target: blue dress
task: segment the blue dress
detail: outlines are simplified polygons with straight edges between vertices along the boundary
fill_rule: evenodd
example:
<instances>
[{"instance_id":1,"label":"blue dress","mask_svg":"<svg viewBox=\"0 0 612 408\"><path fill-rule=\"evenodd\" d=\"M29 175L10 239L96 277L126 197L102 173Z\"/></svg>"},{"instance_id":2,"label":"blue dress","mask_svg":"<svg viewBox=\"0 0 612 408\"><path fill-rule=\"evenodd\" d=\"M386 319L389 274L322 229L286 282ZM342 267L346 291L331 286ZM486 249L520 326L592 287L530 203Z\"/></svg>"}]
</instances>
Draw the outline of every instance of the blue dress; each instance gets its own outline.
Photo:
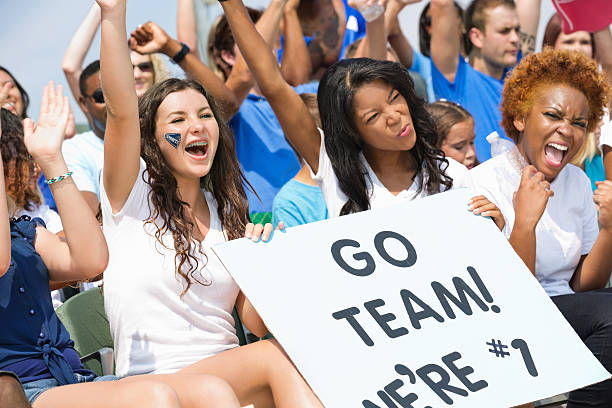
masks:
<instances>
[{"instance_id":1,"label":"blue dress","mask_svg":"<svg viewBox=\"0 0 612 408\"><path fill-rule=\"evenodd\" d=\"M60 385L76 383L74 373L92 374L83 368L67 331L55 313L51 302L49 283L49 273L41 257L34 249L34 241L37 225L44 226L44 222L38 218L32 220L27 215L11 221L10 225L11 235L11 262L7 273L0 278L0 352L0 369L15 372L23 383L46 378L55 378Z\"/></svg>"}]
</instances>

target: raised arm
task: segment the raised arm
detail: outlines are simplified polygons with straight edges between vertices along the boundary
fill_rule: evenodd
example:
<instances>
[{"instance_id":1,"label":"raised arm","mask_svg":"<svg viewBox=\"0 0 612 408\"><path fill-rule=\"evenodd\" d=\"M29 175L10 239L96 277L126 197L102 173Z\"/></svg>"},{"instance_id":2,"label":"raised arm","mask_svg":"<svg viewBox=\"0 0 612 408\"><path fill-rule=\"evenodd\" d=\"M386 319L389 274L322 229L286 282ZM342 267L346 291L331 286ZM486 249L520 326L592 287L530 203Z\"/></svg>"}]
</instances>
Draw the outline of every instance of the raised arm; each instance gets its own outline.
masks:
<instances>
[{"instance_id":1,"label":"raised arm","mask_svg":"<svg viewBox=\"0 0 612 408\"><path fill-rule=\"evenodd\" d=\"M140 132L137 95L135 89L133 73L128 46L126 40L127 36L125 24L126 6L126 0L96 0L101 8L101 45L100 56L102 89L105 97L107 112L107 122L104 147L104 163L102 180L113 211L120 211L128 197L139 173L140 159Z\"/></svg>"},{"instance_id":2,"label":"raised arm","mask_svg":"<svg viewBox=\"0 0 612 408\"><path fill-rule=\"evenodd\" d=\"M418 2L421 0L389 0L387 3L387 7L385 13L385 28L387 40L398 56L399 62L409 69L412 65L413 55L412 47L400 28L398 16L406 5Z\"/></svg>"},{"instance_id":3,"label":"raised arm","mask_svg":"<svg viewBox=\"0 0 612 408\"><path fill-rule=\"evenodd\" d=\"M76 31L63 57L62 66L63 71L72 93L75 100L78 101L81 94L79 86L79 78L81 74L85 57L92 43L100 23L101 14L100 7L95 2L90 9L87 15Z\"/></svg>"},{"instance_id":4,"label":"raised arm","mask_svg":"<svg viewBox=\"0 0 612 408\"><path fill-rule=\"evenodd\" d=\"M454 82L461 51L461 38L457 34L457 28L459 24L459 17L453 0L432 0L431 3L432 28L431 33L431 44L430 48L432 60L436 67L445 77L449 82Z\"/></svg>"},{"instance_id":5,"label":"raised arm","mask_svg":"<svg viewBox=\"0 0 612 408\"><path fill-rule=\"evenodd\" d=\"M302 100L283 78L275 57L266 43L256 30L241 0L228 0L221 3L237 43L246 61L262 92L272 107L284 131L286 136L304 158L314 172L318 171L318 158L321 140L318 130L314 122Z\"/></svg>"},{"instance_id":6,"label":"raised arm","mask_svg":"<svg viewBox=\"0 0 612 408\"><path fill-rule=\"evenodd\" d=\"M255 25L257 31L268 45L271 50L274 46L278 35L279 26L283 11L287 0L272 0ZM246 62L242 54L237 53L234 65L226 83L228 87L235 95L239 107L251 91L255 83L254 79Z\"/></svg>"},{"instance_id":7,"label":"raised arm","mask_svg":"<svg viewBox=\"0 0 612 408\"><path fill-rule=\"evenodd\" d=\"M541 0L516 0L516 10L519 18L520 28L519 37L520 35L521 49L523 56L535 52L535 47L536 39L540 16Z\"/></svg>"},{"instance_id":8,"label":"raised arm","mask_svg":"<svg viewBox=\"0 0 612 408\"><path fill-rule=\"evenodd\" d=\"M0 278L9 270L11 259L11 246L10 227L7 200L3 167L2 157L0 154L0 169L2 169L2 173L0 175ZM0 121L0 140L2 136L2 131L1 118ZM0 89L0 93L4 92L4 88Z\"/></svg>"},{"instance_id":9,"label":"raised arm","mask_svg":"<svg viewBox=\"0 0 612 408\"><path fill-rule=\"evenodd\" d=\"M191 54L200 59L198 47L197 24L195 13L193 0L178 0L177 15L177 37L178 41L187 44L191 51Z\"/></svg>"},{"instance_id":10,"label":"raised arm","mask_svg":"<svg viewBox=\"0 0 612 408\"><path fill-rule=\"evenodd\" d=\"M366 35L359 44L354 57L357 58L363 57L378 60L387 60L387 39L385 25L385 18L384 14L374 20L366 23ZM357 7L351 0L347 3L352 7ZM374 0L369 1L374 2Z\"/></svg>"},{"instance_id":11,"label":"raised arm","mask_svg":"<svg viewBox=\"0 0 612 408\"><path fill-rule=\"evenodd\" d=\"M180 67L184 70L186 74L203 85L216 99L221 105L228 117L238 110L239 106L233 93L215 73L195 55L189 52L179 63ZM182 46L180 42L172 38L158 25L152 22L147 22L139 27L131 33L131 48L135 51L141 54L148 54L160 52L171 58L181 51Z\"/></svg>"},{"instance_id":12,"label":"raised arm","mask_svg":"<svg viewBox=\"0 0 612 408\"><path fill-rule=\"evenodd\" d=\"M82 280L95 277L103 272L108 262L108 252L105 239L97 220L73 182L71 178L67 176L68 170L61 151L61 147L70 113L70 108L67 97L63 96L61 86L55 87L49 82L43 93L39 120L34 130L34 123L29 119L24 120L24 142L28 151L48 179L56 179L50 185L61 219L65 236L65 241L43 228L37 228L35 247L49 270L49 278L53 281L63 281Z\"/></svg>"},{"instance_id":13,"label":"raised arm","mask_svg":"<svg viewBox=\"0 0 612 408\"><path fill-rule=\"evenodd\" d=\"M312 65L297 13L297 8L299 5L299 0L289 0L284 9L284 20L285 40L281 68L284 77L289 84L296 86L308 82L312 69Z\"/></svg>"}]
</instances>

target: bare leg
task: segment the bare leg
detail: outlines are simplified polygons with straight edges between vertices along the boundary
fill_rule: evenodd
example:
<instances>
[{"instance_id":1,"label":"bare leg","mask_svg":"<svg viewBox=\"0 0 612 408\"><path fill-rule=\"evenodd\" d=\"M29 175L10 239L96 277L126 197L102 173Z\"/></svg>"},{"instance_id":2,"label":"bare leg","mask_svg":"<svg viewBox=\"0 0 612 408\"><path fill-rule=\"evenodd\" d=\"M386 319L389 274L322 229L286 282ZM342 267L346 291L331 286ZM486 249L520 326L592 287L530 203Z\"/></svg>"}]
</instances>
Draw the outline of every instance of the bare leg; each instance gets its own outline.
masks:
<instances>
[{"instance_id":1,"label":"bare leg","mask_svg":"<svg viewBox=\"0 0 612 408\"><path fill-rule=\"evenodd\" d=\"M0 375L0 407L25 408L31 408L21 385L18 380L10 375Z\"/></svg>"},{"instance_id":2,"label":"bare leg","mask_svg":"<svg viewBox=\"0 0 612 408\"><path fill-rule=\"evenodd\" d=\"M33 405L34 408L127 408L137 407L148 408L181 408L177 394L170 386L161 382L143 380L136 382L125 382L121 381L81 383L56 387L43 392L36 400Z\"/></svg>"},{"instance_id":3,"label":"bare leg","mask_svg":"<svg viewBox=\"0 0 612 408\"><path fill-rule=\"evenodd\" d=\"M236 408L240 407L238 400L232 389L228 383L220 378L212 376L199 374L177 374L161 375L163 374L140 375L123 378L120 382L125 383L131 383L143 381L159 381L170 386L177 394L182 408Z\"/></svg>"},{"instance_id":4,"label":"bare leg","mask_svg":"<svg viewBox=\"0 0 612 408\"><path fill-rule=\"evenodd\" d=\"M266 340L229 350L209 358L200 361L179 371L180 374L193 374L198 373L216 375L228 382L236 393L241 404L245 405L252 404L257 408L267 407L292 408L323 407L319 401L278 343L273 340Z\"/></svg>"}]
</instances>

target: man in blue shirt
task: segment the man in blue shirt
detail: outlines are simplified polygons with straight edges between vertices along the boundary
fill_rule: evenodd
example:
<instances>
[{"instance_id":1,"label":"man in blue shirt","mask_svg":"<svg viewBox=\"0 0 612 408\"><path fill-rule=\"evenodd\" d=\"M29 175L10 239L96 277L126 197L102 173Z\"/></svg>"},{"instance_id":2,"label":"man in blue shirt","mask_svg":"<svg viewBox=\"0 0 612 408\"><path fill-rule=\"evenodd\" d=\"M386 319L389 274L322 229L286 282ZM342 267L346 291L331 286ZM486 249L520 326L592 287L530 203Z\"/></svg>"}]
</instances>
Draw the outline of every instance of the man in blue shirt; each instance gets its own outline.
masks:
<instances>
[{"instance_id":1,"label":"man in blue shirt","mask_svg":"<svg viewBox=\"0 0 612 408\"><path fill-rule=\"evenodd\" d=\"M490 145L485 139L488 134L494 131L505 137L501 122L500 104L504 78L507 70L515 65L521 57L521 46L525 47L525 38L530 38L529 33L521 32L517 11L513 0L473 0L466 11L465 24L471 46L468 64L460 54L460 41L455 28L459 22L458 17L453 0L431 0L432 25L431 48L432 61L431 68L435 94L437 98L443 98L460 104L471 113L474 118L476 135L475 142L476 154L479 161L485 161L491 157ZM530 51L523 47L523 53Z\"/></svg>"},{"instance_id":2,"label":"man in blue shirt","mask_svg":"<svg viewBox=\"0 0 612 408\"><path fill-rule=\"evenodd\" d=\"M237 156L247 179L258 195L246 188L250 214L271 212L273 200L279 189L300 170L301 165L287 141L271 106L255 87L246 92L236 89L236 79L241 77L235 70L244 70L245 64L237 48L224 15L211 31L210 52L216 65L222 72L228 87L232 90L241 104L239 110L228 122L235 136ZM284 59L281 68L287 82L295 86L308 81L311 74L336 61L347 43L359 34L360 26L365 32L365 24L360 25L357 12L346 5L346 0L320 0L315 2L290 2L282 11L285 29L283 53L291 54L291 58ZM256 27L267 43L273 43L274 25L279 23L280 15L275 9L278 2L272 2L261 18L255 10L249 10L252 19L257 22ZM299 27L309 26L313 37L306 48L303 33L296 35L296 23ZM317 84L306 84L295 87L298 93L317 93ZM295 69L286 70L285 63L291 64L293 68L302 68L296 80ZM346 19L346 26L337 24L338 19ZM288 72L293 74L293 79L288 79ZM336 25L332 24L329 19L335 19ZM325 58L318 58L320 51ZM307 72L302 69L308 67Z\"/></svg>"}]
</instances>

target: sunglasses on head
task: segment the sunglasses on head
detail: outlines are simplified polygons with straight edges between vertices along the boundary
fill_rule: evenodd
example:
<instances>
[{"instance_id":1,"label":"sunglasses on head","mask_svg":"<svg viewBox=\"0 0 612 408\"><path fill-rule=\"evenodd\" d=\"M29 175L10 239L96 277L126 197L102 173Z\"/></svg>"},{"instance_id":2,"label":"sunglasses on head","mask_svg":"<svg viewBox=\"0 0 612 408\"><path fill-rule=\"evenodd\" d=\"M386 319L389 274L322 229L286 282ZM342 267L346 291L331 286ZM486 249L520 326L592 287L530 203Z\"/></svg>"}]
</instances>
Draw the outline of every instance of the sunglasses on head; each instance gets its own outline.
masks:
<instances>
[{"instance_id":1,"label":"sunglasses on head","mask_svg":"<svg viewBox=\"0 0 612 408\"><path fill-rule=\"evenodd\" d=\"M94 101L95 102L99 104L105 103L103 92L101 88L97 88L91 95L89 95Z\"/></svg>"},{"instance_id":2,"label":"sunglasses on head","mask_svg":"<svg viewBox=\"0 0 612 408\"><path fill-rule=\"evenodd\" d=\"M150 62L144 62L137 64L132 64L134 69L135 68L137 67L143 72L152 72L153 70L153 66L152 62L148 61Z\"/></svg>"}]
</instances>

